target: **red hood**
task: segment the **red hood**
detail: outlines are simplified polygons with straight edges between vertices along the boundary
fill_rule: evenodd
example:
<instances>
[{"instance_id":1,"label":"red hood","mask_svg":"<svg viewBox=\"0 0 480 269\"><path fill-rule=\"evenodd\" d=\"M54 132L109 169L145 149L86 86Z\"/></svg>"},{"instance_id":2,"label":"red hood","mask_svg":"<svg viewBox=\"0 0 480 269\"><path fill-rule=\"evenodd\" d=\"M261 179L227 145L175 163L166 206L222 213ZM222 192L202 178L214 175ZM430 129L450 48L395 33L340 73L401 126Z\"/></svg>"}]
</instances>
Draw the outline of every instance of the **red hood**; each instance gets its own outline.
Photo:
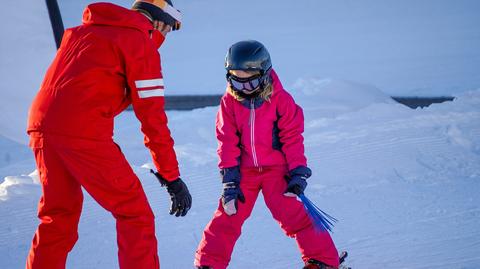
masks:
<instances>
[{"instance_id":1,"label":"red hood","mask_svg":"<svg viewBox=\"0 0 480 269\"><path fill-rule=\"evenodd\" d=\"M153 26L146 17L138 12L119 6L109 3L95 3L87 6L84 11L83 16L83 24L109 25L116 26L134 28L147 32L150 30L153 30Z\"/></svg>"}]
</instances>

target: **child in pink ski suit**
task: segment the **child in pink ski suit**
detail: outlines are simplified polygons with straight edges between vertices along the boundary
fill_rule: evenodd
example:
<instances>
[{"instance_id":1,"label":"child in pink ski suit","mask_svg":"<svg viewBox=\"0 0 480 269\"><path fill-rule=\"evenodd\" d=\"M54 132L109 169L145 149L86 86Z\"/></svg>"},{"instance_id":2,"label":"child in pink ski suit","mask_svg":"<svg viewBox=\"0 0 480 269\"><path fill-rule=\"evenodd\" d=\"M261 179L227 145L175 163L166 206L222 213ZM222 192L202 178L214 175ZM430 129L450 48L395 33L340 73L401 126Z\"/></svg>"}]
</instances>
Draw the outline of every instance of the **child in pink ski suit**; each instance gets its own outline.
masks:
<instances>
[{"instance_id":1,"label":"child in pink ski suit","mask_svg":"<svg viewBox=\"0 0 480 269\"><path fill-rule=\"evenodd\" d=\"M242 224L250 215L259 192L262 191L266 205L287 235L296 239L306 268L337 268L339 264L337 251L329 233L316 231L301 202L296 199L296 195L301 194L307 185L306 180L311 174L304 153L303 137L304 121L302 109L295 103L291 95L285 91L276 73L272 68L269 53L260 42L249 40L236 43L229 49L226 57L227 81L227 91L222 98L216 121L216 134L218 142L219 167L221 171L223 186L223 193L218 207L210 223L206 227L195 255L195 267L202 268L224 269L228 266L235 243L241 233Z\"/></svg>"}]
</instances>

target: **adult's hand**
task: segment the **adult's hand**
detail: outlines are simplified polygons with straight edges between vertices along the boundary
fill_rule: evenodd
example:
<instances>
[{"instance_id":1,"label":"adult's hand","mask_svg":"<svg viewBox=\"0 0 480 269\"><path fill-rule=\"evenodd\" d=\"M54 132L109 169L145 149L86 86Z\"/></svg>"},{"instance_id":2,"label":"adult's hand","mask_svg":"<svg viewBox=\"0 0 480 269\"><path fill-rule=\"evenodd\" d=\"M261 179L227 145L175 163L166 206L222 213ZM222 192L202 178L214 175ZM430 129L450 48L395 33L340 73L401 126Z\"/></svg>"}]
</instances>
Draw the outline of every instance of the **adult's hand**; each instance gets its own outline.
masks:
<instances>
[{"instance_id":1,"label":"adult's hand","mask_svg":"<svg viewBox=\"0 0 480 269\"><path fill-rule=\"evenodd\" d=\"M170 215L174 215L177 217L181 216L185 216L191 207L192 203L192 198L186 185L181 178L177 178L176 180L170 181L165 180L159 173L152 170L150 170L157 178L160 181L161 185L166 187L171 199Z\"/></svg>"}]
</instances>

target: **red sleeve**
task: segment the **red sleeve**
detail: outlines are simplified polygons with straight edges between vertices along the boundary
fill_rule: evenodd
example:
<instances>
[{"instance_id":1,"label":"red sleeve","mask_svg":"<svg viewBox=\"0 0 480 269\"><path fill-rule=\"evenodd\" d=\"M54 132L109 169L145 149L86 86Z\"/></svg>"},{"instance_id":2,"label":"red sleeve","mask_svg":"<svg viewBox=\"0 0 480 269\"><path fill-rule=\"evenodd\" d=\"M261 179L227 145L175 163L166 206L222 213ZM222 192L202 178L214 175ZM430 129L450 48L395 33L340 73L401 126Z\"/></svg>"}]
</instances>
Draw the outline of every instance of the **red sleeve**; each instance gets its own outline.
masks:
<instances>
[{"instance_id":1,"label":"red sleeve","mask_svg":"<svg viewBox=\"0 0 480 269\"><path fill-rule=\"evenodd\" d=\"M144 139L145 146L150 149L154 164L162 177L169 181L177 179L180 175L176 155L173 147L174 143L169 129L167 125L168 120L164 108L164 83L161 68L160 56L152 41L145 38L143 48L142 48L140 39L137 45L137 57L127 64L127 79L132 101L133 109L137 118L141 123L141 130L145 136Z\"/></svg>"},{"instance_id":2,"label":"red sleeve","mask_svg":"<svg viewBox=\"0 0 480 269\"><path fill-rule=\"evenodd\" d=\"M280 132L279 131L280 142L283 144L282 149L286 157L288 165L288 169L291 170L299 166L307 166L307 161L304 152L304 140L303 136L304 128L304 120L303 111L294 101L291 95L287 92L283 92L284 94L279 97L279 104L277 108L279 116L278 125Z\"/></svg>"},{"instance_id":3,"label":"red sleeve","mask_svg":"<svg viewBox=\"0 0 480 269\"><path fill-rule=\"evenodd\" d=\"M219 158L219 168L221 169L233 167L239 165L240 151L239 145L240 139L238 130L236 126L233 110L232 97L231 99L227 92L222 98L216 119L216 135L218 143L218 147L217 151Z\"/></svg>"}]
</instances>

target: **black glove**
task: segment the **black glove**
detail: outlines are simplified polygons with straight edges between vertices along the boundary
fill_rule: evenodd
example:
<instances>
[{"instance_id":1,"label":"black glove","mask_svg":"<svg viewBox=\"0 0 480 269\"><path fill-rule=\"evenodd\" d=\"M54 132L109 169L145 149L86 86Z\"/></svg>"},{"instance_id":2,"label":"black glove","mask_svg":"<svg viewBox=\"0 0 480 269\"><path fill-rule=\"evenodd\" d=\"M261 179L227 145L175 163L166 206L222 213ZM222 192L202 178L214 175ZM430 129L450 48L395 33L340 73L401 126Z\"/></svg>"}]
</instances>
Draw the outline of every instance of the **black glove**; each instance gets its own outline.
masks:
<instances>
[{"instance_id":1,"label":"black glove","mask_svg":"<svg viewBox=\"0 0 480 269\"><path fill-rule=\"evenodd\" d=\"M150 172L154 174L160 182L162 186L166 186L168 192L171 198L170 216L171 215L175 214L176 217L185 216L191 207L192 202L192 198L186 185L180 177L175 180L170 182L164 179L159 173L154 171L151 168Z\"/></svg>"},{"instance_id":2,"label":"black glove","mask_svg":"<svg viewBox=\"0 0 480 269\"><path fill-rule=\"evenodd\" d=\"M299 166L294 169L291 170L288 175L285 176L285 180L286 179L288 184L287 187L286 191L283 193L287 196L293 196L297 195L297 196L303 193L307 185L306 179L307 179L311 176L312 172L311 171L308 167L304 166Z\"/></svg>"},{"instance_id":3,"label":"black glove","mask_svg":"<svg viewBox=\"0 0 480 269\"><path fill-rule=\"evenodd\" d=\"M222 205L226 214L229 215L233 215L237 213L237 200L243 203L245 202L245 198L241 190L239 185L241 176L240 177L240 172L238 166L236 167L222 169L220 172L222 176L223 189L222 198Z\"/></svg>"}]
</instances>

